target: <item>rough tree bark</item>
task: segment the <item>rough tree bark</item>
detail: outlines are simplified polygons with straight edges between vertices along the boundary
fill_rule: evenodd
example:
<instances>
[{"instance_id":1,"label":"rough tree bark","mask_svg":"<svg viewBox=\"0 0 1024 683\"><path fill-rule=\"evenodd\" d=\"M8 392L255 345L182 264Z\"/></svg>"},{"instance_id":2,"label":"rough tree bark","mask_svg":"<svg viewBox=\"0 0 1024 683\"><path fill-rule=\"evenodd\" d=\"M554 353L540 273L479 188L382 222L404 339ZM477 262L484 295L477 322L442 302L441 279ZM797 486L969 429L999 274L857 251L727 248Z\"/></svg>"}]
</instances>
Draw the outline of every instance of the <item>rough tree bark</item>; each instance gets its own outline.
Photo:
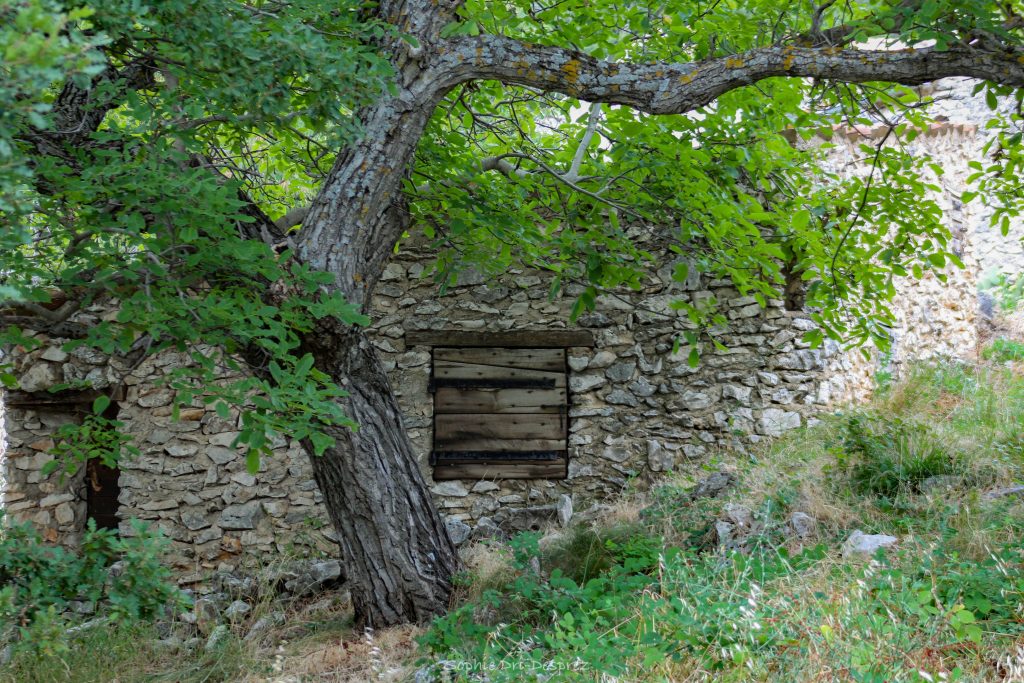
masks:
<instances>
[{"instance_id":1,"label":"rough tree bark","mask_svg":"<svg viewBox=\"0 0 1024 683\"><path fill-rule=\"evenodd\" d=\"M356 432L343 427L327 430L337 444L319 457L311 456L313 471L331 520L338 533L355 611L364 623L375 626L405 622L424 622L447 610L453 575L458 568L458 557L423 480L388 379L372 345L362 330L323 324L314 335L308 335L304 350L312 353L319 368L327 372L351 393L345 401L345 412L360 425Z\"/></svg>"}]
</instances>

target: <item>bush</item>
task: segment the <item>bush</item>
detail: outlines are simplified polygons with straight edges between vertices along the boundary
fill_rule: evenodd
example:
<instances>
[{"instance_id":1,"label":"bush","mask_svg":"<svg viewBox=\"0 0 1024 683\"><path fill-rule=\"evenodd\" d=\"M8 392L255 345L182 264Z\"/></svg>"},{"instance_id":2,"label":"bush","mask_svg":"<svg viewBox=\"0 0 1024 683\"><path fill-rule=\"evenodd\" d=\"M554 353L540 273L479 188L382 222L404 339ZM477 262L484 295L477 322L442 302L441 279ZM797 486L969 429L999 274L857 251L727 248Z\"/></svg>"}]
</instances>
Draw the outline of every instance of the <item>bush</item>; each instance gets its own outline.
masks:
<instances>
[{"instance_id":1,"label":"bush","mask_svg":"<svg viewBox=\"0 0 1024 683\"><path fill-rule=\"evenodd\" d=\"M1001 362L1012 361L1020 361L1024 360L1024 343L1000 337L995 339L992 343L983 350L982 355L985 360L992 360Z\"/></svg>"},{"instance_id":2,"label":"bush","mask_svg":"<svg viewBox=\"0 0 1024 683\"><path fill-rule=\"evenodd\" d=\"M65 648L65 631L70 620L66 615L75 603L81 603L87 612L96 612L113 621L130 622L159 615L165 609L186 606L187 599L174 583L170 569L160 559L167 540L138 522L133 522L134 536L121 538L113 530L97 529L91 519L77 552L45 544L33 527L3 519L0 511L0 625L0 647L5 642L16 642L18 648L28 648L41 655L50 654Z\"/></svg>"},{"instance_id":3,"label":"bush","mask_svg":"<svg viewBox=\"0 0 1024 683\"><path fill-rule=\"evenodd\" d=\"M842 424L842 442L834 451L838 469L847 475L854 493L891 499L902 493L920 493L922 483L930 477L957 474L962 471L957 458L946 451L944 445L935 438L927 426L894 418L886 418L864 415L852 415Z\"/></svg>"}]
</instances>

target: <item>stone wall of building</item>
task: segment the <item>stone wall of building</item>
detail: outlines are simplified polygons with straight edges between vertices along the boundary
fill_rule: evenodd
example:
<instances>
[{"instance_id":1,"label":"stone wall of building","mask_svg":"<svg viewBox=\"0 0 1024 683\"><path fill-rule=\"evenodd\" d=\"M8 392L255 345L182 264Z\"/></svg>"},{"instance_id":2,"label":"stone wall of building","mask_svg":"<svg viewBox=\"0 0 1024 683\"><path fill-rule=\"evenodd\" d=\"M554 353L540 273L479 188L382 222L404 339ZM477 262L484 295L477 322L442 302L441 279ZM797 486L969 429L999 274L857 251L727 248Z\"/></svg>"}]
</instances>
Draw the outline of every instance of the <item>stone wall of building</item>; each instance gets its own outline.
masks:
<instances>
[{"instance_id":1,"label":"stone wall of building","mask_svg":"<svg viewBox=\"0 0 1024 683\"><path fill-rule=\"evenodd\" d=\"M406 344L407 332L429 330L483 332L566 329L577 291L570 286L553 299L545 274L517 269L486 281L469 273L443 296L425 272L434 255L428 247L409 240L389 264L373 301L373 339L385 362L421 466L455 538L530 527L545 519L566 518L632 483L641 486L674 469L702 461L723 447L742 449L812 421L821 410L868 395L879 369L898 370L909 358L933 355L970 356L975 347L975 216L957 203L974 134L970 126L938 126L915 142L942 159L947 171L938 201L947 209L967 269L949 269L947 284L933 277L900 283L892 354L865 361L858 351L844 351L831 341L814 350L800 340L813 323L775 299L765 309L724 282L693 274L685 284L671 279L675 258L645 230L650 249L661 254L663 266L649 275L641 291L600 298L596 308L575 323L594 332L595 346L569 348L569 473L565 480L432 481L428 457L432 443L431 347ZM78 381L106 391L117 387L117 414L142 454L120 465L120 516L151 521L175 542L173 560L182 573L197 577L212 569L229 569L285 553L308 554L335 550L306 454L298 443L282 437L257 473L249 473L238 449L230 447L239 429L237 417L224 418L198 403L171 419L171 393L160 381L188 359L168 352L131 367L86 350L61 351L62 339L44 339L40 350L12 354L28 401L9 403L4 419L7 431L6 452L0 451L0 467L6 480L2 503L13 516L35 522L52 541L74 544L85 524L89 483L81 472L69 478L42 475L55 429L65 422L84 419L88 405L40 401L54 384ZM674 342L691 324L669 306L674 299L702 303L713 298L722 305L729 323L719 334L727 350L706 349L698 367L687 364L687 348L673 354ZM863 173L860 132L838 136L829 158L843 173Z\"/></svg>"},{"instance_id":2,"label":"stone wall of building","mask_svg":"<svg viewBox=\"0 0 1024 683\"><path fill-rule=\"evenodd\" d=\"M296 556L334 552L333 529L326 525L321 496L312 477L308 459L299 442L281 438L273 446L273 455L263 459L258 473L248 473L243 452L231 446L241 427L236 412L226 419L202 403L180 410L179 419L172 419L172 392L161 381L174 369L187 361L186 355L173 352L156 355L133 367L84 348L66 353L59 348L67 340L42 338L43 345L30 353L12 353L21 391L8 394L6 404L6 451L0 451L0 466L7 480L2 505L14 518L33 522L48 540L75 546L86 524L89 480L83 468L68 477L59 471L44 477L42 469L51 459L54 431L67 422L78 422L91 412L92 391L62 391L52 394L47 391L59 384L90 376L92 387L114 395L116 417L141 453L119 463L121 534L134 533L128 519L138 519L156 526L173 541L173 560L181 574L195 573L197 577L214 568L228 569L285 553Z\"/></svg>"}]
</instances>

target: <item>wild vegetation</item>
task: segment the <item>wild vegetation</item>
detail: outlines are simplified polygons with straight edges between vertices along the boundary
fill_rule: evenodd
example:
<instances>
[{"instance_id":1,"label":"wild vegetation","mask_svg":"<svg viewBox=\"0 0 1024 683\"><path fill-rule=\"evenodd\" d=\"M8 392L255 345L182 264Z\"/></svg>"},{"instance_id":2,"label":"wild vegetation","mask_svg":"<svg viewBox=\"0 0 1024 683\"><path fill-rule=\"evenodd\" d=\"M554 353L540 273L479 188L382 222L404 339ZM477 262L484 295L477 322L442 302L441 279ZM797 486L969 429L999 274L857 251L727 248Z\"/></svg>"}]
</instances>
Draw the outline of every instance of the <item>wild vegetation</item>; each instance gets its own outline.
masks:
<instances>
[{"instance_id":1,"label":"wild vegetation","mask_svg":"<svg viewBox=\"0 0 1024 683\"><path fill-rule=\"evenodd\" d=\"M235 623L215 645L168 646L166 628L126 614L108 627L50 633L56 644L46 648L19 646L0 681L144 681L409 680L417 670L428 680L551 681L1010 681L1024 672L1024 493L1017 487L1024 478L1024 377L1019 364L974 366L944 363L913 368L900 382L884 384L871 404L824 417L814 426L746 453L724 452L698 469L680 472L648 491L636 490L591 514L591 521L539 534L523 534L508 543L481 543L463 551L468 570L459 577L453 610L426 629L404 627L374 632L354 629L350 605L339 594L287 605L287 619L257 637L245 637L254 622L282 606L264 602ZM898 543L867 558L842 553L853 530L896 536ZM720 471L732 485L717 496L695 497L694 483ZM737 509L748 509L751 521L741 534L723 532L722 520L737 518Z\"/></svg>"}]
</instances>

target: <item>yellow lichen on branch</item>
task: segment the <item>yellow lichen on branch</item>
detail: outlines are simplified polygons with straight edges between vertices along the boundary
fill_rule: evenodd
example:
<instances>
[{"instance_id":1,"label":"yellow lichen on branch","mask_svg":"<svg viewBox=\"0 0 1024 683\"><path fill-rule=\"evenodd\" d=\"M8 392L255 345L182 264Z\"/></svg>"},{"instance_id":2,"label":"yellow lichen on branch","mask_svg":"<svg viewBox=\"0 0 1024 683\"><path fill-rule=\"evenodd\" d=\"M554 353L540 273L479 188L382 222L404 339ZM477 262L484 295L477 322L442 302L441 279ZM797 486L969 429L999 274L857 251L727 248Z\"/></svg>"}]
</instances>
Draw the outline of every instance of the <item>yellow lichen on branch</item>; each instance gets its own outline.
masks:
<instances>
[{"instance_id":1,"label":"yellow lichen on branch","mask_svg":"<svg viewBox=\"0 0 1024 683\"><path fill-rule=\"evenodd\" d=\"M565 76L566 83L575 84L579 81L580 62L576 59L570 59L563 64L560 70Z\"/></svg>"}]
</instances>

